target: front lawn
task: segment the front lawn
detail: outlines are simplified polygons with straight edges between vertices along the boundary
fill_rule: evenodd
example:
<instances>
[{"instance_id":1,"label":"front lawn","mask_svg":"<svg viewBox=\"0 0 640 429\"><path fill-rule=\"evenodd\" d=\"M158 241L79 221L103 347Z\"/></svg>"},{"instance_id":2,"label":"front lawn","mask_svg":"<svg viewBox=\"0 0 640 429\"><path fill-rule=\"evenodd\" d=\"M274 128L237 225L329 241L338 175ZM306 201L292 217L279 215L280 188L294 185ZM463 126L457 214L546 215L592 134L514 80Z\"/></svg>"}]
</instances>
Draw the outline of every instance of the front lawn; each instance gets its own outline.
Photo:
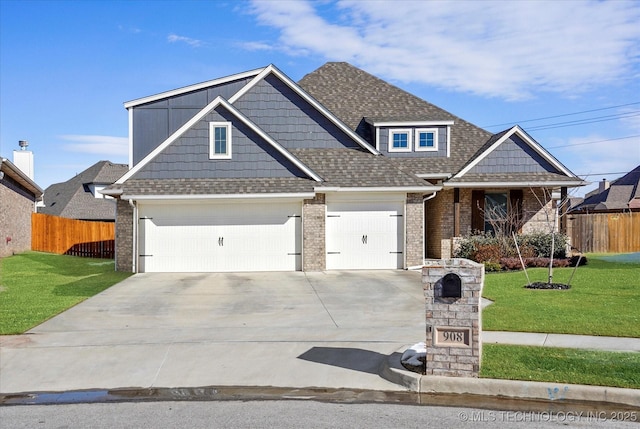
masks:
<instances>
[{"instance_id":1,"label":"front lawn","mask_svg":"<svg viewBox=\"0 0 640 429\"><path fill-rule=\"evenodd\" d=\"M588 265L578 267L569 290L537 290L523 288L528 283L523 271L504 273L488 273L485 278L483 296L495 302L483 310L483 329L497 331L535 332L628 337L640 337L640 263L617 263L598 259L594 256L588 254ZM574 268L554 268L553 283L567 283ZM548 268L527 269L532 282L547 282Z\"/></svg>"},{"instance_id":2,"label":"front lawn","mask_svg":"<svg viewBox=\"0 0 640 429\"><path fill-rule=\"evenodd\" d=\"M486 344L483 347L481 377L490 378L590 385L608 386L640 389L640 353L628 352L612 352L575 349Z\"/></svg>"},{"instance_id":3,"label":"front lawn","mask_svg":"<svg viewBox=\"0 0 640 429\"><path fill-rule=\"evenodd\" d=\"M130 273L114 272L114 260L84 258L35 252L25 253L0 259L0 334L20 334L130 276Z\"/></svg>"}]
</instances>

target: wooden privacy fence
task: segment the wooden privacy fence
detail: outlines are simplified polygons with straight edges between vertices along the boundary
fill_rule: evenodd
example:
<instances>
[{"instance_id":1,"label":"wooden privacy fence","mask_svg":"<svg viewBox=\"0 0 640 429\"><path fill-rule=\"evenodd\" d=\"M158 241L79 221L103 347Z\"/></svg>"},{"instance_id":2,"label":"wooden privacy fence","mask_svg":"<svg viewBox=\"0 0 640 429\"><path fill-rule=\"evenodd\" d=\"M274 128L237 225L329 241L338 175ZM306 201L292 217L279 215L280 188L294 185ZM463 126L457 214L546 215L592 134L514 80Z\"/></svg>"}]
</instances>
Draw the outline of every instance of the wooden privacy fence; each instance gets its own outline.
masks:
<instances>
[{"instance_id":1,"label":"wooden privacy fence","mask_svg":"<svg viewBox=\"0 0 640 429\"><path fill-rule=\"evenodd\" d=\"M33 213L31 218L32 230L32 250L67 255L113 259L115 251L115 223L109 222L97 222L76 220L38 213Z\"/></svg>"},{"instance_id":2,"label":"wooden privacy fence","mask_svg":"<svg viewBox=\"0 0 640 429\"><path fill-rule=\"evenodd\" d=\"M569 214L571 245L583 252L614 253L640 252L640 212L625 213Z\"/></svg>"}]
</instances>

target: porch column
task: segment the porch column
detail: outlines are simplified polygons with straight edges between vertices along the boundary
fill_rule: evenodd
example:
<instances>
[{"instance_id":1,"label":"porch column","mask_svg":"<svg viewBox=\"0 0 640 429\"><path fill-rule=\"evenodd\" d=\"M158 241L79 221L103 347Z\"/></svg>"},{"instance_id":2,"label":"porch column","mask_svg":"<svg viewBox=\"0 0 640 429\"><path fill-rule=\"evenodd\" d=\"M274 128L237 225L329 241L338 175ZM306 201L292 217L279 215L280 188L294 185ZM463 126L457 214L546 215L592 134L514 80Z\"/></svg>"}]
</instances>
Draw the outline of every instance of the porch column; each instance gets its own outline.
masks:
<instances>
[{"instance_id":1,"label":"porch column","mask_svg":"<svg viewBox=\"0 0 640 429\"><path fill-rule=\"evenodd\" d=\"M459 237L460 235L460 188L454 188L454 220L453 224L454 228L454 232L453 237Z\"/></svg>"}]
</instances>

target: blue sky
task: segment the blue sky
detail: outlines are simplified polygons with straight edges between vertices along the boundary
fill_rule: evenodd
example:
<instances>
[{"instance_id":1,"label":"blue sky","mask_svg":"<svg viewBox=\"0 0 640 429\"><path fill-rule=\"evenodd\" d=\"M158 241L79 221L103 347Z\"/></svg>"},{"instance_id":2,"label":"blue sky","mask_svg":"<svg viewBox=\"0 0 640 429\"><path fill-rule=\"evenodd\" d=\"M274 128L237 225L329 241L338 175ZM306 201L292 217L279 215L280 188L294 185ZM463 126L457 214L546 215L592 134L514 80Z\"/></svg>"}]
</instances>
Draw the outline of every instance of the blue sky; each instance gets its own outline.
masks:
<instances>
[{"instance_id":1,"label":"blue sky","mask_svg":"<svg viewBox=\"0 0 640 429\"><path fill-rule=\"evenodd\" d=\"M100 160L127 163L128 115L122 104L126 101L272 64L296 81L328 61L347 61L489 131L498 132L517 123L575 173L595 182L603 178L612 179L640 165L640 2L634 1L470 1L368 1L364 0L320 1L30 1L0 0L0 154L10 160L19 140L28 140L35 157L35 180L42 188L68 179Z\"/></svg>"}]
</instances>

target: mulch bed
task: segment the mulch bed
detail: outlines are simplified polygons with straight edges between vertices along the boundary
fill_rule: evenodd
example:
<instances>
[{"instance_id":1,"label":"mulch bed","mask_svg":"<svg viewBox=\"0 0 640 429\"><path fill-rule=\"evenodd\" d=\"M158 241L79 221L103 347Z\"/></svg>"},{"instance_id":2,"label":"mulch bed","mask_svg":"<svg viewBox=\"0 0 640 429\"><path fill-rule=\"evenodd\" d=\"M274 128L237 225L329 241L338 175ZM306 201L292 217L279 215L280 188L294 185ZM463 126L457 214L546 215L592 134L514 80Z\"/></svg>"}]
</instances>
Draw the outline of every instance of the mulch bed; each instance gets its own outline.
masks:
<instances>
[{"instance_id":1,"label":"mulch bed","mask_svg":"<svg viewBox=\"0 0 640 429\"><path fill-rule=\"evenodd\" d=\"M556 283L551 283L535 282L528 285L526 285L525 288L534 289L546 289L561 290L565 290L570 289L571 286L566 284Z\"/></svg>"}]
</instances>

